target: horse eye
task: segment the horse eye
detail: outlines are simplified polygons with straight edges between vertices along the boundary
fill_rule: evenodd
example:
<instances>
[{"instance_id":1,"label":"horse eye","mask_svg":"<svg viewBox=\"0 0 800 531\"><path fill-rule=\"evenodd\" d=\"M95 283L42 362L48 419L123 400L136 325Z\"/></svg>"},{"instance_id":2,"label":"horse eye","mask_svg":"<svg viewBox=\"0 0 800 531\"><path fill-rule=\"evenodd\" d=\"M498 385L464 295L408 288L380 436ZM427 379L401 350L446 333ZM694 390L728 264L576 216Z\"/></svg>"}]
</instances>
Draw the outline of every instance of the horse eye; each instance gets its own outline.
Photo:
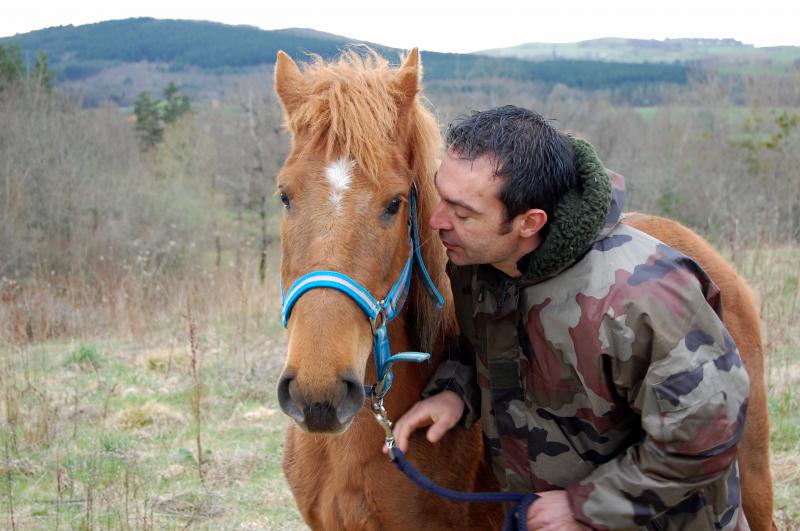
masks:
<instances>
[{"instance_id":1,"label":"horse eye","mask_svg":"<svg viewBox=\"0 0 800 531\"><path fill-rule=\"evenodd\" d=\"M290 200L288 196L285 192L281 192L280 195L280 199L283 204L287 209L290 208Z\"/></svg>"},{"instance_id":2,"label":"horse eye","mask_svg":"<svg viewBox=\"0 0 800 531\"><path fill-rule=\"evenodd\" d=\"M401 203L401 199L398 197L394 197L391 201L385 210L384 216L387 217L394 216L399 210Z\"/></svg>"}]
</instances>

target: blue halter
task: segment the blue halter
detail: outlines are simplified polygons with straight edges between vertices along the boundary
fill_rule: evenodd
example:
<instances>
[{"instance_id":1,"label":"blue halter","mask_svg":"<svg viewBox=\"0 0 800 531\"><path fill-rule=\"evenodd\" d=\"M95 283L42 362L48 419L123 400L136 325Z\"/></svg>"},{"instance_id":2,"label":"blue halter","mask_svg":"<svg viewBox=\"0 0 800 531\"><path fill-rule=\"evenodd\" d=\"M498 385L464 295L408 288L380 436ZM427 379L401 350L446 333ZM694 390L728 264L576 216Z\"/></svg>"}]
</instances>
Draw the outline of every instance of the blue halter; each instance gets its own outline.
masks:
<instances>
[{"instance_id":1,"label":"blue halter","mask_svg":"<svg viewBox=\"0 0 800 531\"><path fill-rule=\"evenodd\" d=\"M304 293L314 288L330 288L335 289L349 296L365 313L370 323L373 334L373 353L378 381L371 390L374 399L382 399L391 387L393 380L392 365L400 361L411 361L420 362L430 358L430 354L419 352L402 352L392 355L389 342L387 326L400 312L406 300L411 283L412 269L416 266L417 273L422 279L426 290L439 309L443 308L444 300L436 288L425 266L420 250L419 233L417 221L416 194L416 187L412 185L409 196L408 227L410 246L409 256L399 278L392 286L384 299L378 301L361 285L346 275L335 271L317 271L309 273L297 279L283 296L282 307L282 324L286 328L293 306Z\"/></svg>"}]
</instances>

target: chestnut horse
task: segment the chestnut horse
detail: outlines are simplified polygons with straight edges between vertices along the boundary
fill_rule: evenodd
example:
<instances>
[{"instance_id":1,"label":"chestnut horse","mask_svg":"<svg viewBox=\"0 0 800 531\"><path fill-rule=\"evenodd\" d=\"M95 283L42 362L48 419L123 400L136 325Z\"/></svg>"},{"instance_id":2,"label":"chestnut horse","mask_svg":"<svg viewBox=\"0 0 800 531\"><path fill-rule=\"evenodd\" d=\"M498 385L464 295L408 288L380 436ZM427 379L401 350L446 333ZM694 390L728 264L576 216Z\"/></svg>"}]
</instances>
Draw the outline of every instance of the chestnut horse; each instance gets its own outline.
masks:
<instances>
[{"instance_id":1,"label":"chestnut horse","mask_svg":"<svg viewBox=\"0 0 800 531\"><path fill-rule=\"evenodd\" d=\"M275 86L292 139L290 153L277 178L278 193L285 207L281 230L282 251L281 274L285 288L311 271L337 271L353 279L379 300L388 292L400 274L410 253L407 224L410 188L415 184L418 197L418 220L423 258L446 301L444 310L438 312L417 278L413 280L406 309L388 326L392 351L419 350L432 353L430 364L402 364L395 366L395 382L385 401L390 417L397 420L420 396L420 392L445 354L444 339L458 332L445 271L446 257L428 221L438 200L433 182L442 142L435 120L419 101L421 65L415 48L397 69L373 52L364 58L351 50L329 64L318 58L301 71L289 56L279 51L275 71ZM314 529L499 529L503 516L499 506L451 503L422 491L401 475L381 452L385 435L366 406L362 383L375 383L372 328L359 307L346 295L333 289L313 289L297 300L288 323L288 353L277 391L282 409L294 420L288 424L284 452L284 472L305 522ZM772 498L767 445L768 436L759 322L752 296L742 279L699 236L669 220L638 215L628 221L698 260L722 289L728 327L738 343L751 378L751 396L740 461L745 512L754 530L770 528ZM496 491L497 483L484 460L480 427L468 430L456 427L439 443L431 446L420 431L410 438L408 457L418 468L442 486L466 491Z\"/></svg>"}]
</instances>

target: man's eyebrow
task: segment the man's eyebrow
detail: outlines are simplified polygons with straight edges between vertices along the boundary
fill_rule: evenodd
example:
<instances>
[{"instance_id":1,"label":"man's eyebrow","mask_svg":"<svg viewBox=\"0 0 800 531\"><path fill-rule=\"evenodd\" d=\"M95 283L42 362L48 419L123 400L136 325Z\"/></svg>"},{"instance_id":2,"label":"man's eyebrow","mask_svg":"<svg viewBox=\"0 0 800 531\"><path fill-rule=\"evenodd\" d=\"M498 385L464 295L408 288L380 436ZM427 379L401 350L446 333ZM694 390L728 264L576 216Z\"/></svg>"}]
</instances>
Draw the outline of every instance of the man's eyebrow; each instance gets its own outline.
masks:
<instances>
[{"instance_id":1,"label":"man's eyebrow","mask_svg":"<svg viewBox=\"0 0 800 531\"><path fill-rule=\"evenodd\" d=\"M457 206L465 209L471 212L476 214L480 214L481 212L475 208L464 202L460 200L445 197L439 192L441 199L446 203L450 205ZM438 178L438 170L434 175L434 182L436 186ZM439 190L438 186L435 187Z\"/></svg>"}]
</instances>

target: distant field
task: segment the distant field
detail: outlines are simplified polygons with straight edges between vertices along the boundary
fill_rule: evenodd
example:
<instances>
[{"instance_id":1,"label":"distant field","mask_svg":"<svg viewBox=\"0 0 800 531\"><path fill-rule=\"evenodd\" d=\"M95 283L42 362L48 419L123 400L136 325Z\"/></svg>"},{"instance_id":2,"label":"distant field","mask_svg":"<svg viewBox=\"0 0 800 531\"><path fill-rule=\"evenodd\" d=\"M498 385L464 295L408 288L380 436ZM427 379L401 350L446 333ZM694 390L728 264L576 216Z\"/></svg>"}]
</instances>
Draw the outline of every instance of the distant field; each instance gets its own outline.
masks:
<instances>
[{"instance_id":1,"label":"distant field","mask_svg":"<svg viewBox=\"0 0 800 531\"><path fill-rule=\"evenodd\" d=\"M714 65L725 65L743 73L742 67L746 64L748 69L760 65L768 70L784 72L800 58L800 47L769 47L757 48L750 45L727 43L723 41L708 41L702 43L693 39L669 39L665 41L653 41L617 38L604 38L588 41L569 43L528 43L512 47L488 50L479 53L500 57L510 57L535 60L562 59L571 59L634 62L660 62L664 63L704 61Z\"/></svg>"},{"instance_id":2,"label":"distant field","mask_svg":"<svg viewBox=\"0 0 800 531\"><path fill-rule=\"evenodd\" d=\"M274 285L260 290L253 280L243 280L252 298L240 305L241 310L207 314L192 320L178 314L168 327L141 338L89 337L24 346L0 345L3 396L0 412L4 424L0 441L6 465L0 478L0 527L7 529L83 529L106 528L163 529L304 529L280 470L284 418L275 401L275 382L282 365L284 342L278 319L278 294ZM800 247L739 251L736 264L759 294L764 320L777 515L784 529L797 529L800 517L800 352L797 263L800 259ZM193 408L196 385L192 375L192 344L186 331L191 321L197 332L193 350L200 369L202 467L198 467L197 426ZM237 308L237 292L219 295L234 298L224 308Z\"/></svg>"}]
</instances>

